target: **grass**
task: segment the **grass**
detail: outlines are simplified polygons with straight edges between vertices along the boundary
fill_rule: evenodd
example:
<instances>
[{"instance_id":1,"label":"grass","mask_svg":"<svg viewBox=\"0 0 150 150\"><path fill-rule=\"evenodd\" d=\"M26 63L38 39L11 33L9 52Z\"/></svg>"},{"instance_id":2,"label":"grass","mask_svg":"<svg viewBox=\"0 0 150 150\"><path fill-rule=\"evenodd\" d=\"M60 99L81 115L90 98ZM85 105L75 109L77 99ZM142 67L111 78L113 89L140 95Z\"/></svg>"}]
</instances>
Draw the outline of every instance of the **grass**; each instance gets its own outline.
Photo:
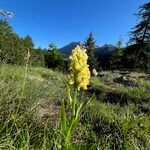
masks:
<instances>
[{"instance_id":1,"label":"grass","mask_svg":"<svg viewBox=\"0 0 150 150\"><path fill-rule=\"evenodd\" d=\"M38 67L39 68L29 67L28 70L28 74L22 97L20 98L22 92L22 86L24 82L24 66L13 66L4 64L0 64L0 149L13 150L13 149L34 150L40 149L44 150L51 149L55 150L60 149L62 135L60 131L60 110L61 100L67 98L64 83L67 79L68 75L60 73L60 72ZM148 150L150 147L150 94L150 80L147 79L147 75L141 75L146 77L136 77L133 75L132 80L135 84L127 86L114 81L115 76L111 71L105 72L103 77L92 77L90 87L88 91L83 91L79 94L80 99L89 99L95 92L95 96L89 106L83 113L76 132L71 140L71 145L84 145L91 144L101 150L117 149L124 150ZM19 103L21 98L21 102L16 119L15 111ZM94 147L86 149L96 149ZM135 75L139 73L131 73Z\"/></svg>"}]
</instances>

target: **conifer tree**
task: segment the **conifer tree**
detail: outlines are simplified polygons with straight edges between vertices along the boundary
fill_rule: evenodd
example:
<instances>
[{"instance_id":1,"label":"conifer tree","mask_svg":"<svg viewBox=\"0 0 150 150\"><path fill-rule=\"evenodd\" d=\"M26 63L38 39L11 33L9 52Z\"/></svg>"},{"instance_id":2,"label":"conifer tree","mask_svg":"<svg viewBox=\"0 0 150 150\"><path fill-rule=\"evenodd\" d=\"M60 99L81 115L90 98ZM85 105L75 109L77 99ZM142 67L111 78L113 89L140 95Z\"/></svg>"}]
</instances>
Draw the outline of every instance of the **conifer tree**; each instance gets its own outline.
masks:
<instances>
[{"instance_id":1,"label":"conifer tree","mask_svg":"<svg viewBox=\"0 0 150 150\"><path fill-rule=\"evenodd\" d=\"M137 44L146 43L150 43L150 2L146 3L144 5L140 6L140 10L139 11L136 15L138 16L141 21L134 27L132 32L131 33L131 42L133 42Z\"/></svg>"},{"instance_id":2,"label":"conifer tree","mask_svg":"<svg viewBox=\"0 0 150 150\"><path fill-rule=\"evenodd\" d=\"M58 50L58 49L55 44L51 43L50 42L49 47L45 55L45 62L47 67L50 68L62 70L66 70L65 69L66 65L65 67L64 55L61 54Z\"/></svg>"},{"instance_id":3,"label":"conifer tree","mask_svg":"<svg viewBox=\"0 0 150 150\"><path fill-rule=\"evenodd\" d=\"M140 21L133 29L134 30L130 33L131 35L130 42L132 42L132 45L127 46L124 53L124 61L123 59L124 64L124 68L138 69L148 71L150 67L150 2L147 2L139 7L140 9L138 13L136 15L139 17Z\"/></svg>"},{"instance_id":4,"label":"conifer tree","mask_svg":"<svg viewBox=\"0 0 150 150\"><path fill-rule=\"evenodd\" d=\"M96 64L95 53L95 40L93 36L93 34L91 31L90 33L84 44L85 47L87 51L88 58L88 62L90 71L91 71L96 68Z\"/></svg>"},{"instance_id":5,"label":"conifer tree","mask_svg":"<svg viewBox=\"0 0 150 150\"><path fill-rule=\"evenodd\" d=\"M31 50L34 49L34 43L30 35L27 35L24 39L24 41L25 47Z\"/></svg>"},{"instance_id":6,"label":"conifer tree","mask_svg":"<svg viewBox=\"0 0 150 150\"><path fill-rule=\"evenodd\" d=\"M116 49L114 51L112 55L111 60L110 59L112 69L120 69L123 67L121 66L122 62L123 51L122 44L122 37L120 36L116 45Z\"/></svg>"}]
</instances>

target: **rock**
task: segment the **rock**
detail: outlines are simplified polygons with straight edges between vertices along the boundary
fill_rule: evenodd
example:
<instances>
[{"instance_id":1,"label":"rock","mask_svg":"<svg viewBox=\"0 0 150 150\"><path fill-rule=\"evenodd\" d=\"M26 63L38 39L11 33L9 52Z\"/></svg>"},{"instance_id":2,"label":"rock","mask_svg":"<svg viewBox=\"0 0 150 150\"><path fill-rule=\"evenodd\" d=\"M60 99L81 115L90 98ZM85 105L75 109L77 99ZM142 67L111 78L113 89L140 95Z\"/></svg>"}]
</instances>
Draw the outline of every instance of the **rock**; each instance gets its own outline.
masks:
<instances>
[{"instance_id":1,"label":"rock","mask_svg":"<svg viewBox=\"0 0 150 150\"><path fill-rule=\"evenodd\" d=\"M92 71L92 75L97 76L98 74L99 73L95 70L97 69L93 69Z\"/></svg>"},{"instance_id":2,"label":"rock","mask_svg":"<svg viewBox=\"0 0 150 150\"><path fill-rule=\"evenodd\" d=\"M53 80L59 80L59 78L57 77L52 77Z\"/></svg>"}]
</instances>

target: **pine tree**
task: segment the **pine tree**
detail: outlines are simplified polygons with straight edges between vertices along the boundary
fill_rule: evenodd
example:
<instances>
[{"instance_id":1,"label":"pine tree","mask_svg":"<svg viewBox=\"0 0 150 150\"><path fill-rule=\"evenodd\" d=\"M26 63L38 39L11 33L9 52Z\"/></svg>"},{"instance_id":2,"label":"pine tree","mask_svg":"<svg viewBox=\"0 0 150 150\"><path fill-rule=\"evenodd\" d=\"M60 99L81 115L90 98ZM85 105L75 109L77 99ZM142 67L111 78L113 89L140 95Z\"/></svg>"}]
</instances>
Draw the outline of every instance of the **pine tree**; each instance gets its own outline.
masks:
<instances>
[{"instance_id":1,"label":"pine tree","mask_svg":"<svg viewBox=\"0 0 150 150\"><path fill-rule=\"evenodd\" d=\"M93 36L93 34L91 31L90 33L84 44L85 47L87 51L88 58L88 62L90 71L91 71L96 68L96 64L95 53L95 40Z\"/></svg>"},{"instance_id":2,"label":"pine tree","mask_svg":"<svg viewBox=\"0 0 150 150\"><path fill-rule=\"evenodd\" d=\"M116 49L114 51L112 55L111 59L110 63L111 61L111 67L114 69L120 69L123 67L121 66L122 62L123 51L122 44L122 37L120 36L116 45Z\"/></svg>"},{"instance_id":3,"label":"pine tree","mask_svg":"<svg viewBox=\"0 0 150 150\"><path fill-rule=\"evenodd\" d=\"M34 49L34 43L31 37L32 36L27 35L24 39L24 41L25 47L29 49L30 50Z\"/></svg>"},{"instance_id":4,"label":"pine tree","mask_svg":"<svg viewBox=\"0 0 150 150\"><path fill-rule=\"evenodd\" d=\"M50 68L62 70L66 70L65 60L64 59L64 55L61 54L58 50L58 49L55 44L51 43L50 42L48 50L45 55L45 62L47 67Z\"/></svg>"},{"instance_id":5,"label":"pine tree","mask_svg":"<svg viewBox=\"0 0 150 150\"><path fill-rule=\"evenodd\" d=\"M146 3L144 5L140 6L140 9L138 13L136 14L141 20L133 29L133 31L131 33L131 42L133 42L137 44L146 43L150 43L150 2Z\"/></svg>"},{"instance_id":6,"label":"pine tree","mask_svg":"<svg viewBox=\"0 0 150 150\"><path fill-rule=\"evenodd\" d=\"M12 27L11 27L6 19L2 20L0 20L0 35L2 36L6 36L4 35L8 36L13 34L14 33Z\"/></svg>"},{"instance_id":7,"label":"pine tree","mask_svg":"<svg viewBox=\"0 0 150 150\"><path fill-rule=\"evenodd\" d=\"M35 66L40 66L45 67L45 53L46 53L43 49L39 47L39 48L34 49L34 55L35 61L31 64ZM31 55L31 57L32 57L32 56Z\"/></svg>"},{"instance_id":8,"label":"pine tree","mask_svg":"<svg viewBox=\"0 0 150 150\"><path fill-rule=\"evenodd\" d=\"M53 43L50 43L49 46L48 51L58 51L58 50L57 46Z\"/></svg>"},{"instance_id":9,"label":"pine tree","mask_svg":"<svg viewBox=\"0 0 150 150\"><path fill-rule=\"evenodd\" d=\"M131 35L130 42L132 42L132 45L127 46L125 50L123 59L124 64L124 68L134 69L137 70L137 69L144 70L146 71L150 69L150 49L150 2L148 2L139 7L140 9L138 13L136 15L139 17L140 21L133 29L134 30L130 33Z\"/></svg>"}]
</instances>

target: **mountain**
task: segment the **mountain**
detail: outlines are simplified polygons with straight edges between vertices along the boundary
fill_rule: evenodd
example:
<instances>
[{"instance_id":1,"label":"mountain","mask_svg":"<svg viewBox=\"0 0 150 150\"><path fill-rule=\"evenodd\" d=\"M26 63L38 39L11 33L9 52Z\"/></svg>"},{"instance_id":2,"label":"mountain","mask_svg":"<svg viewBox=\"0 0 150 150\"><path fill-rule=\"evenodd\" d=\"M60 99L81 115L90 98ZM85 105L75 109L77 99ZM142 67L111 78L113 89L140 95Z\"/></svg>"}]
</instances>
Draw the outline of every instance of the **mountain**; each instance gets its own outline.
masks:
<instances>
[{"instance_id":1,"label":"mountain","mask_svg":"<svg viewBox=\"0 0 150 150\"><path fill-rule=\"evenodd\" d=\"M95 54L95 55L97 59L97 61L99 65L102 69L107 69L105 68L109 69L110 65L110 59L114 50L115 50L115 46L111 44L104 44L104 45L100 47L96 45ZM71 43L59 49L60 53L62 53L66 55L66 57L70 57L68 56L70 55L72 50L78 45L83 45L79 42L71 42Z\"/></svg>"},{"instance_id":2,"label":"mountain","mask_svg":"<svg viewBox=\"0 0 150 150\"><path fill-rule=\"evenodd\" d=\"M97 48L95 52L95 56L97 57L97 61L98 61L101 68L104 69L110 69L110 60L113 52L116 48L114 45L110 44L105 44L101 47Z\"/></svg>"},{"instance_id":3,"label":"mountain","mask_svg":"<svg viewBox=\"0 0 150 150\"><path fill-rule=\"evenodd\" d=\"M115 50L115 46L111 44L105 44L101 47L96 48L95 53L97 55L106 55L110 54Z\"/></svg>"},{"instance_id":4,"label":"mountain","mask_svg":"<svg viewBox=\"0 0 150 150\"><path fill-rule=\"evenodd\" d=\"M68 57L71 53L71 52L77 45L81 45L81 43L79 42L71 42L71 43L59 49L60 53L63 53L64 54Z\"/></svg>"},{"instance_id":5,"label":"mountain","mask_svg":"<svg viewBox=\"0 0 150 150\"><path fill-rule=\"evenodd\" d=\"M101 47L100 47L96 45L95 54L96 56L101 55L107 55L113 52L115 48L115 46L111 44L105 44ZM74 42L76 41L72 42L69 44L59 49L60 53L62 53L66 55L68 57L71 53L72 50L78 45L82 45L81 42Z\"/></svg>"}]
</instances>

